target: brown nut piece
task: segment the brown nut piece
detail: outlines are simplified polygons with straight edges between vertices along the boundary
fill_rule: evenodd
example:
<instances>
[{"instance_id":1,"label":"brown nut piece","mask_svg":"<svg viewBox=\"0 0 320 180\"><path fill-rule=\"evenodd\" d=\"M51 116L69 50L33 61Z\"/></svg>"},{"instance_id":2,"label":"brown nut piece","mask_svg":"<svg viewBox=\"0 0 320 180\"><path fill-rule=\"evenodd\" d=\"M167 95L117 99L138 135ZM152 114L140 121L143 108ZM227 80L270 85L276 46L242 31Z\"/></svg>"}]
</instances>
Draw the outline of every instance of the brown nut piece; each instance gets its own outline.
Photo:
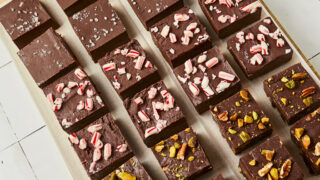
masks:
<instances>
[{"instance_id":1,"label":"brown nut piece","mask_svg":"<svg viewBox=\"0 0 320 180\"><path fill-rule=\"evenodd\" d=\"M265 166L258 171L258 175L261 177L263 177L267 174L268 174L271 169L273 165L273 163L272 162L268 162Z\"/></svg>"},{"instance_id":2,"label":"brown nut piece","mask_svg":"<svg viewBox=\"0 0 320 180\"><path fill-rule=\"evenodd\" d=\"M234 113L236 114L233 114L230 118L231 121L235 121L237 119L238 115L238 113Z\"/></svg>"},{"instance_id":3,"label":"brown nut piece","mask_svg":"<svg viewBox=\"0 0 320 180\"><path fill-rule=\"evenodd\" d=\"M171 136L171 139L175 141L177 141L179 137L176 133L175 135Z\"/></svg>"},{"instance_id":4,"label":"brown nut piece","mask_svg":"<svg viewBox=\"0 0 320 180\"><path fill-rule=\"evenodd\" d=\"M187 143L183 143L177 154L177 159L182 160L184 160L185 154L187 147Z\"/></svg>"},{"instance_id":5,"label":"brown nut piece","mask_svg":"<svg viewBox=\"0 0 320 180\"><path fill-rule=\"evenodd\" d=\"M304 128L295 128L294 132L295 136L298 140L300 139L304 132Z\"/></svg>"},{"instance_id":6,"label":"brown nut piece","mask_svg":"<svg viewBox=\"0 0 320 180\"><path fill-rule=\"evenodd\" d=\"M249 101L250 100L248 96L248 92L245 90L241 90L240 93L241 98L246 101Z\"/></svg>"},{"instance_id":7,"label":"brown nut piece","mask_svg":"<svg viewBox=\"0 0 320 180\"><path fill-rule=\"evenodd\" d=\"M302 80L306 77L307 73L296 73L292 75L292 78L295 80Z\"/></svg>"},{"instance_id":8,"label":"brown nut piece","mask_svg":"<svg viewBox=\"0 0 320 180\"><path fill-rule=\"evenodd\" d=\"M228 119L228 112L226 111L218 115L218 119L221 121L225 122L228 121L229 117Z\"/></svg>"},{"instance_id":9,"label":"brown nut piece","mask_svg":"<svg viewBox=\"0 0 320 180\"><path fill-rule=\"evenodd\" d=\"M270 150L263 149L261 153L261 154L265 156L266 160L271 161L272 161L275 151L273 149L272 151Z\"/></svg>"},{"instance_id":10,"label":"brown nut piece","mask_svg":"<svg viewBox=\"0 0 320 180\"><path fill-rule=\"evenodd\" d=\"M314 154L316 156L320 156L320 142L319 142L315 145L315 149Z\"/></svg>"},{"instance_id":11,"label":"brown nut piece","mask_svg":"<svg viewBox=\"0 0 320 180\"><path fill-rule=\"evenodd\" d=\"M307 149L308 149L310 144L311 144L311 140L309 136L308 135L304 135L302 138L302 143L304 148Z\"/></svg>"},{"instance_id":12,"label":"brown nut piece","mask_svg":"<svg viewBox=\"0 0 320 180\"><path fill-rule=\"evenodd\" d=\"M303 90L302 89L302 93L301 97L304 98L305 98L315 93L315 87L309 87L307 88Z\"/></svg>"},{"instance_id":13,"label":"brown nut piece","mask_svg":"<svg viewBox=\"0 0 320 180\"><path fill-rule=\"evenodd\" d=\"M195 137L191 137L188 141L188 146L191 148L197 147L196 146L197 141Z\"/></svg>"},{"instance_id":14,"label":"brown nut piece","mask_svg":"<svg viewBox=\"0 0 320 180\"><path fill-rule=\"evenodd\" d=\"M264 130L266 127L263 123L259 123L258 126L259 131L260 130Z\"/></svg>"},{"instance_id":15,"label":"brown nut piece","mask_svg":"<svg viewBox=\"0 0 320 180\"><path fill-rule=\"evenodd\" d=\"M291 167L292 163L290 159L287 159L281 167L280 172L280 178L282 179L288 176L291 170Z\"/></svg>"},{"instance_id":16,"label":"brown nut piece","mask_svg":"<svg viewBox=\"0 0 320 180\"><path fill-rule=\"evenodd\" d=\"M240 128L244 126L244 120L242 119L238 119L238 127Z\"/></svg>"}]
</instances>

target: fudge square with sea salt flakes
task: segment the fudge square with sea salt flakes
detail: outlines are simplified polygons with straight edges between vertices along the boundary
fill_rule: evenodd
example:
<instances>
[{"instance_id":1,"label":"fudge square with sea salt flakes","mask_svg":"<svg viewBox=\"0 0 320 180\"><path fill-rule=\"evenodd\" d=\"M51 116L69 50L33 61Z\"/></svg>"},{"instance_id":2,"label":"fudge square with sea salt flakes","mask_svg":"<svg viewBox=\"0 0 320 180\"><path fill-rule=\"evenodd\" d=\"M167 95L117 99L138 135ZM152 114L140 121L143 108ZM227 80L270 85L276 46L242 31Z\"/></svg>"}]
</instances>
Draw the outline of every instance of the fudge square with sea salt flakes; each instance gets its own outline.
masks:
<instances>
[{"instance_id":1,"label":"fudge square with sea salt flakes","mask_svg":"<svg viewBox=\"0 0 320 180\"><path fill-rule=\"evenodd\" d=\"M11 38L18 47L20 49L24 47L28 44L34 39L39 36L46 31L49 27L57 28L58 26L56 22L52 20L48 13L38 0L11 0L9 3L0 8L0 21Z\"/></svg>"},{"instance_id":2,"label":"fudge square with sea salt flakes","mask_svg":"<svg viewBox=\"0 0 320 180\"><path fill-rule=\"evenodd\" d=\"M84 167L91 179L95 180L99 180L106 176L124 163L131 158L133 154L131 149L124 137L115 123L110 113L108 113L94 122L82 129L78 131L71 134L68 138L78 156Z\"/></svg>"},{"instance_id":3,"label":"fudge square with sea salt flakes","mask_svg":"<svg viewBox=\"0 0 320 180\"><path fill-rule=\"evenodd\" d=\"M149 29L151 33L154 42L160 50L162 54L171 66L175 67L183 63L187 59L193 57L202 52L212 47L211 39L206 31L206 29L200 22L192 10L188 6L174 12L169 16L160 21L154 25Z\"/></svg>"},{"instance_id":4,"label":"fudge square with sea salt flakes","mask_svg":"<svg viewBox=\"0 0 320 180\"><path fill-rule=\"evenodd\" d=\"M117 14L111 6L107 0L99 0L86 8L78 12L71 17L69 19L74 30L84 46L95 61L104 56L106 52L108 52L112 50L123 43L128 42L129 40L126 30L120 19Z\"/></svg>"},{"instance_id":5,"label":"fudge square with sea salt flakes","mask_svg":"<svg viewBox=\"0 0 320 180\"><path fill-rule=\"evenodd\" d=\"M260 19L261 13L261 3L257 0L235 0L237 1L231 0L199 0L199 4L210 23L220 38L224 38L236 32L254 22Z\"/></svg>"},{"instance_id":6,"label":"fudge square with sea salt flakes","mask_svg":"<svg viewBox=\"0 0 320 180\"><path fill-rule=\"evenodd\" d=\"M171 135L178 132L187 127L187 125L183 114L179 107L175 102L174 98L171 94L167 89L164 83L160 81L137 93L131 98L127 98L124 102L124 104L130 116L133 123L137 129L141 137L144 141L148 147L152 146L161 140L167 138Z\"/></svg>"},{"instance_id":7,"label":"fudge square with sea salt flakes","mask_svg":"<svg viewBox=\"0 0 320 180\"><path fill-rule=\"evenodd\" d=\"M201 113L209 109L209 105L212 105L217 103L240 90L240 80L228 62L220 52L217 47L216 47L204 52L192 59L188 60L183 64L174 69L174 72L180 83L183 88L197 110L197 111Z\"/></svg>"},{"instance_id":8,"label":"fudge square with sea salt flakes","mask_svg":"<svg viewBox=\"0 0 320 180\"><path fill-rule=\"evenodd\" d=\"M58 120L60 124L65 131L69 133L76 131L82 128L95 120L105 114L107 110L97 91L95 87L87 76L84 71L79 68L77 68L67 74L59 78L47 86L43 88L43 91L46 96L48 101Z\"/></svg>"},{"instance_id":9,"label":"fudge square with sea salt flakes","mask_svg":"<svg viewBox=\"0 0 320 180\"><path fill-rule=\"evenodd\" d=\"M79 11L83 9L89 5L96 1L97 0L57 0L57 1L60 6L65 12L68 15L66 16L70 16Z\"/></svg>"},{"instance_id":10,"label":"fudge square with sea salt flakes","mask_svg":"<svg viewBox=\"0 0 320 180\"><path fill-rule=\"evenodd\" d=\"M285 39L276 24L272 21L270 17L267 17L251 27L239 32L234 36L227 41L227 46L229 50L248 78L252 79L272 70L287 62L292 58L293 52L290 46Z\"/></svg>"},{"instance_id":11,"label":"fudge square with sea salt flakes","mask_svg":"<svg viewBox=\"0 0 320 180\"><path fill-rule=\"evenodd\" d=\"M20 58L38 86L42 88L43 87L49 84L69 71L77 66L77 63L73 54L70 50L69 52L69 47L64 43L63 39L50 28L44 33L22 49L17 53Z\"/></svg>"},{"instance_id":12,"label":"fudge square with sea salt flakes","mask_svg":"<svg viewBox=\"0 0 320 180\"><path fill-rule=\"evenodd\" d=\"M156 67L151 64L150 58L143 49L137 40L133 40L128 43L121 46L109 53L99 60L99 64L107 77L117 92L123 99L131 96L143 89L156 82L160 80L160 76L159 75Z\"/></svg>"}]
</instances>

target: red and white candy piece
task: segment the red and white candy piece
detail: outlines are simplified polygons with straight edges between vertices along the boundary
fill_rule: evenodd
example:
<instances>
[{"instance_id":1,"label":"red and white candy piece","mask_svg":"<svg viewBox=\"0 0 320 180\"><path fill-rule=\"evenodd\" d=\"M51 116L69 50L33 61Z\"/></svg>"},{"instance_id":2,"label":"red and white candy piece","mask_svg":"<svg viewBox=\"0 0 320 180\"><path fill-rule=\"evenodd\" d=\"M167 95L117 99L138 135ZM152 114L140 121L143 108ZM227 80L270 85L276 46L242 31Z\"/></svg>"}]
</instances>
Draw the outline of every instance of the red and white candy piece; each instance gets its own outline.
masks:
<instances>
[{"instance_id":1,"label":"red and white candy piece","mask_svg":"<svg viewBox=\"0 0 320 180\"><path fill-rule=\"evenodd\" d=\"M83 137L81 140L80 138L79 147L82 151L83 150L86 149L87 145L87 143L85 139Z\"/></svg>"},{"instance_id":2,"label":"red and white candy piece","mask_svg":"<svg viewBox=\"0 0 320 180\"><path fill-rule=\"evenodd\" d=\"M93 155L93 160L94 162L98 161L101 157L101 150L97 148L95 148Z\"/></svg>"},{"instance_id":3,"label":"red and white candy piece","mask_svg":"<svg viewBox=\"0 0 320 180\"><path fill-rule=\"evenodd\" d=\"M223 4L227 5L230 9L230 7L234 6L234 2L233 4L232 0L219 0L219 4Z\"/></svg>"},{"instance_id":4,"label":"red and white candy piece","mask_svg":"<svg viewBox=\"0 0 320 180\"><path fill-rule=\"evenodd\" d=\"M251 13L255 13L259 7L260 9L261 7L261 5L259 1L256 1L252 3L240 8L240 10L244 11L245 12Z\"/></svg>"},{"instance_id":5,"label":"red and white candy piece","mask_svg":"<svg viewBox=\"0 0 320 180\"><path fill-rule=\"evenodd\" d=\"M228 81L232 81L231 82L235 79L235 75L222 71L220 71L218 75L219 78L224 79Z\"/></svg>"},{"instance_id":6,"label":"red and white candy piece","mask_svg":"<svg viewBox=\"0 0 320 180\"><path fill-rule=\"evenodd\" d=\"M184 63L185 67L184 72L185 70L186 74L188 74L192 73L193 69L192 61L190 59L188 60Z\"/></svg>"},{"instance_id":7,"label":"red and white candy piece","mask_svg":"<svg viewBox=\"0 0 320 180\"><path fill-rule=\"evenodd\" d=\"M157 89L153 87L149 89L148 94L148 99L152 99L156 96L157 92Z\"/></svg>"},{"instance_id":8,"label":"red and white candy piece","mask_svg":"<svg viewBox=\"0 0 320 180\"><path fill-rule=\"evenodd\" d=\"M214 66L219 63L219 61L217 57L214 57L212 58L205 63L206 67L209 68L213 67Z\"/></svg>"},{"instance_id":9,"label":"red and white candy piece","mask_svg":"<svg viewBox=\"0 0 320 180\"><path fill-rule=\"evenodd\" d=\"M91 139L91 143L95 146L96 146L100 143L99 142L101 135L99 132L95 131L93 134L92 138Z\"/></svg>"},{"instance_id":10,"label":"red and white candy piece","mask_svg":"<svg viewBox=\"0 0 320 180\"><path fill-rule=\"evenodd\" d=\"M265 36L262 34L258 34L257 37L258 40L261 41L265 41Z\"/></svg>"},{"instance_id":11,"label":"red and white candy piece","mask_svg":"<svg viewBox=\"0 0 320 180\"><path fill-rule=\"evenodd\" d=\"M181 44L186 46L189 45L190 41L190 37L186 35L183 35L185 36L181 38L181 42L182 40Z\"/></svg>"},{"instance_id":12,"label":"red and white candy piece","mask_svg":"<svg viewBox=\"0 0 320 180\"><path fill-rule=\"evenodd\" d=\"M98 131L102 129L102 124L94 124L96 125L92 125L88 127L87 131L91 134L93 134Z\"/></svg>"},{"instance_id":13,"label":"red and white candy piece","mask_svg":"<svg viewBox=\"0 0 320 180\"><path fill-rule=\"evenodd\" d=\"M95 94L93 90L90 88L88 89L87 89L86 93L87 97L93 97L94 93Z\"/></svg>"},{"instance_id":14,"label":"red and white candy piece","mask_svg":"<svg viewBox=\"0 0 320 180\"><path fill-rule=\"evenodd\" d=\"M241 31L236 34L236 38L237 38L240 44L246 43L245 42L244 33L245 32Z\"/></svg>"},{"instance_id":15,"label":"red and white candy piece","mask_svg":"<svg viewBox=\"0 0 320 180\"><path fill-rule=\"evenodd\" d=\"M83 109L84 109L85 105L84 101L79 101L78 105L77 106L77 110L79 111Z\"/></svg>"},{"instance_id":16,"label":"red and white candy piece","mask_svg":"<svg viewBox=\"0 0 320 180\"><path fill-rule=\"evenodd\" d=\"M255 54L261 52L262 48L261 49L261 45L252 45L254 46L250 47L250 52L251 54Z\"/></svg>"},{"instance_id":17,"label":"red and white candy piece","mask_svg":"<svg viewBox=\"0 0 320 180\"><path fill-rule=\"evenodd\" d=\"M266 26L262 25L261 24L258 28L258 29L261 33L265 35L269 35L269 33L270 33L268 28Z\"/></svg>"},{"instance_id":18,"label":"red and white candy piece","mask_svg":"<svg viewBox=\"0 0 320 180\"><path fill-rule=\"evenodd\" d=\"M276 43L277 47L283 47L285 45L285 41L281 38L280 38L279 39L278 38Z\"/></svg>"},{"instance_id":19,"label":"red and white candy piece","mask_svg":"<svg viewBox=\"0 0 320 180\"><path fill-rule=\"evenodd\" d=\"M94 171L96 164L96 162L92 162L90 165L89 170L90 173L94 173L96 171Z\"/></svg>"},{"instance_id":20,"label":"red and white candy piece","mask_svg":"<svg viewBox=\"0 0 320 180\"><path fill-rule=\"evenodd\" d=\"M219 93L223 92L223 91L229 87L230 87L231 83L227 82L229 81L223 80L217 85L216 91Z\"/></svg>"},{"instance_id":21,"label":"red and white candy piece","mask_svg":"<svg viewBox=\"0 0 320 180\"><path fill-rule=\"evenodd\" d=\"M122 67L118 68L118 69L117 71L119 75L122 75L126 73L126 67Z\"/></svg>"},{"instance_id":22,"label":"red and white candy piece","mask_svg":"<svg viewBox=\"0 0 320 180\"><path fill-rule=\"evenodd\" d=\"M188 30L185 30L184 33L184 35L190 38L194 37L193 36L193 32Z\"/></svg>"},{"instance_id":23,"label":"red and white candy piece","mask_svg":"<svg viewBox=\"0 0 320 180\"><path fill-rule=\"evenodd\" d=\"M194 31L197 27L199 25L195 22L194 23L190 23L187 27L186 30L189 31Z\"/></svg>"},{"instance_id":24,"label":"red and white candy piece","mask_svg":"<svg viewBox=\"0 0 320 180\"><path fill-rule=\"evenodd\" d=\"M86 77L88 76L79 68L74 71L76 72L74 72L77 77L81 80L85 78Z\"/></svg>"},{"instance_id":25,"label":"red and white candy piece","mask_svg":"<svg viewBox=\"0 0 320 180\"><path fill-rule=\"evenodd\" d=\"M201 83L201 88L205 88L209 86L209 80L208 76L204 76Z\"/></svg>"},{"instance_id":26,"label":"red and white candy piece","mask_svg":"<svg viewBox=\"0 0 320 180\"><path fill-rule=\"evenodd\" d=\"M146 61L145 66L143 67L147 68L151 68L152 67L152 63L150 61Z\"/></svg>"},{"instance_id":27,"label":"red and white candy piece","mask_svg":"<svg viewBox=\"0 0 320 180\"><path fill-rule=\"evenodd\" d=\"M246 40L254 40L254 34L253 33L249 33L245 36Z\"/></svg>"},{"instance_id":28,"label":"red and white candy piece","mask_svg":"<svg viewBox=\"0 0 320 180\"><path fill-rule=\"evenodd\" d=\"M54 97L52 93L49 93L46 97L49 103L49 104L53 106L54 104Z\"/></svg>"},{"instance_id":29,"label":"red and white candy piece","mask_svg":"<svg viewBox=\"0 0 320 180\"><path fill-rule=\"evenodd\" d=\"M217 1L215 0L207 0L204 2L206 5L211 4Z\"/></svg>"},{"instance_id":30,"label":"red and white candy piece","mask_svg":"<svg viewBox=\"0 0 320 180\"><path fill-rule=\"evenodd\" d=\"M122 145L118 145L117 148L116 148L118 152L122 152L121 153L126 151L128 146L126 145L128 144L120 144Z\"/></svg>"},{"instance_id":31,"label":"red and white candy piece","mask_svg":"<svg viewBox=\"0 0 320 180\"><path fill-rule=\"evenodd\" d=\"M205 55L200 55L198 58L198 63L202 63L206 61L207 59L207 55L203 54Z\"/></svg>"},{"instance_id":32,"label":"red and white candy piece","mask_svg":"<svg viewBox=\"0 0 320 180\"><path fill-rule=\"evenodd\" d=\"M153 102L152 103L153 115L157 121L158 120L160 119L160 115L158 114L157 107L157 103Z\"/></svg>"},{"instance_id":33,"label":"red and white candy piece","mask_svg":"<svg viewBox=\"0 0 320 180\"><path fill-rule=\"evenodd\" d=\"M57 92L59 92L60 93L63 89L65 86L65 84L64 83L61 83L57 84L55 88Z\"/></svg>"},{"instance_id":34,"label":"red and white candy piece","mask_svg":"<svg viewBox=\"0 0 320 180\"><path fill-rule=\"evenodd\" d=\"M190 18L189 15L185 14L175 14L174 16L174 20L178 22L190 20L188 19Z\"/></svg>"},{"instance_id":35,"label":"red and white candy piece","mask_svg":"<svg viewBox=\"0 0 320 180\"><path fill-rule=\"evenodd\" d=\"M112 153L112 147L110 143L108 143L104 145L104 160L107 160L111 157Z\"/></svg>"},{"instance_id":36,"label":"red and white candy piece","mask_svg":"<svg viewBox=\"0 0 320 180\"><path fill-rule=\"evenodd\" d=\"M174 106L174 100L173 96L170 95L166 97L166 104L169 109L173 108Z\"/></svg>"},{"instance_id":37,"label":"red and white candy piece","mask_svg":"<svg viewBox=\"0 0 320 180\"><path fill-rule=\"evenodd\" d=\"M68 138L71 143L74 144L79 144L79 140L75 133L71 133L73 134L70 134Z\"/></svg>"},{"instance_id":38,"label":"red and white candy piece","mask_svg":"<svg viewBox=\"0 0 320 180\"><path fill-rule=\"evenodd\" d=\"M271 19L267 18L262 21L267 24L271 24Z\"/></svg>"},{"instance_id":39,"label":"red and white candy piece","mask_svg":"<svg viewBox=\"0 0 320 180\"><path fill-rule=\"evenodd\" d=\"M208 87L202 88L203 92L207 95L205 96L210 96L214 95L214 91L212 90L210 86L206 86Z\"/></svg>"},{"instance_id":40,"label":"red and white candy piece","mask_svg":"<svg viewBox=\"0 0 320 180\"><path fill-rule=\"evenodd\" d=\"M160 93L163 98L164 98L170 95L170 93L166 90L161 90Z\"/></svg>"},{"instance_id":41,"label":"red and white candy piece","mask_svg":"<svg viewBox=\"0 0 320 180\"><path fill-rule=\"evenodd\" d=\"M253 65L256 65L257 62L259 65L262 64L263 60L263 56L262 58L261 54L258 53L256 54L250 59L250 63Z\"/></svg>"},{"instance_id":42,"label":"red and white candy piece","mask_svg":"<svg viewBox=\"0 0 320 180\"><path fill-rule=\"evenodd\" d=\"M93 99L91 98L87 98L85 104L85 109L89 111L93 110Z\"/></svg>"},{"instance_id":43,"label":"red and white candy piece","mask_svg":"<svg viewBox=\"0 0 320 180\"><path fill-rule=\"evenodd\" d=\"M147 122L151 120L150 119L146 113L142 110L141 109L138 113L138 115L139 119L143 122Z\"/></svg>"},{"instance_id":44,"label":"red and white candy piece","mask_svg":"<svg viewBox=\"0 0 320 180\"><path fill-rule=\"evenodd\" d=\"M165 25L162 30L160 34L161 34L162 37L166 38L168 35L170 31L170 26L166 25Z\"/></svg>"},{"instance_id":45,"label":"red and white candy piece","mask_svg":"<svg viewBox=\"0 0 320 180\"><path fill-rule=\"evenodd\" d=\"M71 89L78 86L78 83L70 81L70 83L69 81L67 87Z\"/></svg>"},{"instance_id":46,"label":"red and white candy piece","mask_svg":"<svg viewBox=\"0 0 320 180\"><path fill-rule=\"evenodd\" d=\"M135 69L140 70L142 69L144 62L146 58L143 56L139 56L135 64Z\"/></svg>"},{"instance_id":47,"label":"red and white candy piece","mask_svg":"<svg viewBox=\"0 0 320 180\"><path fill-rule=\"evenodd\" d=\"M193 84L195 83L190 82L189 81L188 86L190 90L194 96L198 96L200 92L199 87L198 89L197 85Z\"/></svg>"},{"instance_id":48,"label":"red and white candy piece","mask_svg":"<svg viewBox=\"0 0 320 180\"><path fill-rule=\"evenodd\" d=\"M136 58L141 55L140 54L138 51L134 50L130 50L128 54L125 56L128 57Z\"/></svg>"},{"instance_id":49,"label":"red and white candy piece","mask_svg":"<svg viewBox=\"0 0 320 180\"><path fill-rule=\"evenodd\" d=\"M156 127L152 127L147 129L146 128L145 134L145 138L149 137L150 136L158 133L158 129Z\"/></svg>"},{"instance_id":50,"label":"red and white candy piece","mask_svg":"<svg viewBox=\"0 0 320 180\"><path fill-rule=\"evenodd\" d=\"M140 97L137 98L133 101L138 105L142 105L143 103L143 99Z\"/></svg>"},{"instance_id":51,"label":"red and white candy piece","mask_svg":"<svg viewBox=\"0 0 320 180\"><path fill-rule=\"evenodd\" d=\"M268 55L269 54L268 50L268 46L266 42L265 41L261 41L261 54L264 55Z\"/></svg>"},{"instance_id":52,"label":"red and white candy piece","mask_svg":"<svg viewBox=\"0 0 320 180\"><path fill-rule=\"evenodd\" d=\"M173 33L171 33L169 34L170 42L174 44L175 43L177 42L177 38L175 34Z\"/></svg>"},{"instance_id":53,"label":"red and white candy piece","mask_svg":"<svg viewBox=\"0 0 320 180\"><path fill-rule=\"evenodd\" d=\"M103 68L103 70L107 72L108 71L115 70L116 68L116 64L112 62L110 63L104 64L102 68Z\"/></svg>"},{"instance_id":54,"label":"red and white candy piece","mask_svg":"<svg viewBox=\"0 0 320 180\"><path fill-rule=\"evenodd\" d=\"M53 111L55 112L61 109L61 104L54 104L52 107Z\"/></svg>"},{"instance_id":55,"label":"red and white candy piece","mask_svg":"<svg viewBox=\"0 0 320 180\"><path fill-rule=\"evenodd\" d=\"M218 21L221 23L226 23L230 17L229 15L221 15L218 17Z\"/></svg>"}]
</instances>

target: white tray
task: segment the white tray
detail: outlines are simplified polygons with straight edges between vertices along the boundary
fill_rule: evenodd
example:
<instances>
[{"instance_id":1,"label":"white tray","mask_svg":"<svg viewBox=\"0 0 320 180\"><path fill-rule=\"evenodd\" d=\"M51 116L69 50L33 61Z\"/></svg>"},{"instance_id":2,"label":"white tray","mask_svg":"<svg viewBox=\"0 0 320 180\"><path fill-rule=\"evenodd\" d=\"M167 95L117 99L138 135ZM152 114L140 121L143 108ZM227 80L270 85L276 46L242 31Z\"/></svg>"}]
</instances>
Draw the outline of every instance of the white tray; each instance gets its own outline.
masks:
<instances>
[{"instance_id":1,"label":"white tray","mask_svg":"<svg viewBox=\"0 0 320 180\"><path fill-rule=\"evenodd\" d=\"M142 46L150 55L154 59L153 63L157 66L163 80L175 97L177 102L182 109L186 117L188 122L194 130L198 134L201 144L206 152L209 159L213 165L213 170L198 179L209 179L220 173L229 179L243 179L243 177L238 171L238 164L239 158L251 149L247 150L239 155L235 156L220 133L218 127L214 122L209 111L200 115L196 111L177 80L174 75L171 69L152 40L149 32L144 28L126 0L110 0L111 4L117 11L129 32L130 37L138 40ZM73 51L81 64L102 93L102 97L105 101L120 128L139 159L153 178L158 179L166 179L166 178L152 152L144 144L128 115L118 96L98 65L93 62L87 52L74 32L66 16L55 0L41 0L62 26L56 31L61 34ZM263 90L263 81L272 75L283 70L292 65L300 62L307 70L316 81L320 84L319 76L298 47L282 27L263 1L259 1L263 4L264 10L261 17L271 16L281 29L294 51L293 57L291 61L282 66L277 68L270 72L251 81L247 80L239 67L233 59L226 46L226 39L220 40L214 32L200 8L197 0L185 0L185 4L189 5L193 9L200 20L206 27L214 42L224 54L237 73L242 82L242 87L249 90L266 113L270 117L274 131L273 135L279 135L287 148L303 170L306 179L315 180L320 178L320 176L311 176L302 158L299 154L299 150L290 139L289 127L281 118L277 110L272 107ZM5 42L8 47L14 61L18 68L52 135L74 179L81 180L85 180L89 179L77 155L67 139L67 135L61 128L46 100L42 92L36 85L28 72L16 54L18 50L11 40L1 24L0 29L0 36Z\"/></svg>"}]
</instances>

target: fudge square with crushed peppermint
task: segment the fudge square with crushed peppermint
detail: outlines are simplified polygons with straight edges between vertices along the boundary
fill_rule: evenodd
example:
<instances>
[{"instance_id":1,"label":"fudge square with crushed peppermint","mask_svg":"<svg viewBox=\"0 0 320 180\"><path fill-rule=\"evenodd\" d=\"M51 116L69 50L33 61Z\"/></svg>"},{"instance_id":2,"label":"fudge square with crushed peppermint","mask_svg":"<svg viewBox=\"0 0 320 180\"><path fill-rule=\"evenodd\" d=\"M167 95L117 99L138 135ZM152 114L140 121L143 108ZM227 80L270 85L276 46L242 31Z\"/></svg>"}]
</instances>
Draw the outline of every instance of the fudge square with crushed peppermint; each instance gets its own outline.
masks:
<instances>
[{"instance_id":1,"label":"fudge square with crushed peppermint","mask_svg":"<svg viewBox=\"0 0 320 180\"><path fill-rule=\"evenodd\" d=\"M74 30L84 46L95 61L104 56L106 52L108 52L114 49L118 46L125 42L129 42L129 39L125 28L117 14L111 6L107 0L99 0L82 10L76 13L71 17L69 19Z\"/></svg>"},{"instance_id":2,"label":"fudge square with crushed peppermint","mask_svg":"<svg viewBox=\"0 0 320 180\"><path fill-rule=\"evenodd\" d=\"M180 108L176 103L173 97L166 87L164 83L160 81L137 93L131 98L127 98L124 102L124 104L130 116L133 123L147 146L152 146L162 140L186 128L187 126L184 116Z\"/></svg>"},{"instance_id":3,"label":"fudge square with crushed peppermint","mask_svg":"<svg viewBox=\"0 0 320 180\"><path fill-rule=\"evenodd\" d=\"M272 18L267 17L251 27L239 32L234 36L227 41L227 46L229 50L248 78L252 79L272 70L287 62L292 59L293 52L290 46L285 39L282 34L280 30L277 26L271 19Z\"/></svg>"},{"instance_id":4,"label":"fudge square with crushed peppermint","mask_svg":"<svg viewBox=\"0 0 320 180\"><path fill-rule=\"evenodd\" d=\"M114 88L120 96L124 99L133 95L137 92L160 80L160 77L158 73L157 68L151 63L150 58L146 53L137 40L133 40L128 43L121 46L109 53L99 60L99 64L107 77L112 84Z\"/></svg>"},{"instance_id":5,"label":"fudge square with crushed peppermint","mask_svg":"<svg viewBox=\"0 0 320 180\"><path fill-rule=\"evenodd\" d=\"M204 52L192 59L188 60L183 64L174 69L174 72L180 83L188 96L197 110L197 111L201 113L209 109L209 105L212 105L217 103L240 90L240 80L228 62L220 52L217 47L216 47Z\"/></svg>"},{"instance_id":6,"label":"fudge square with crushed peppermint","mask_svg":"<svg viewBox=\"0 0 320 180\"><path fill-rule=\"evenodd\" d=\"M202 52L212 47L211 39L206 31L206 29L200 22L192 10L188 7L185 7L177 11L176 11L169 16L150 27L150 31L154 42L160 50L162 54L171 66L175 67L183 63L187 59L193 57Z\"/></svg>"},{"instance_id":7,"label":"fudge square with crushed peppermint","mask_svg":"<svg viewBox=\"0 0 320 180\"><path fill-rule=\"evenodd\" d=\"M219 127L220 131L222 135L226 140L233 152L237 154L257 143L264 138L272 134L272 130L270 121L268 117L256 102L250 93L246 90L242 90L237 93L229 98L223 101L215 106L211 106L211 109L214 121L216 122Z\"/></svg>"},{"instance_id":8,"label":"fudge square with crushed peppermint","mask_svg":"<svg viewBox=\"0 0 320 180\"><path fill-rule=\"evenodd\" d=\"M82 128L100 117L106 113L107 109L99 94L89 78L84 71L79 68L78 68L59 78L47 86L43 88L43 91L46 96L48 101L58 120L60 124L65 131L69 133L76 131Z\"/></svg>"},{"instance_id":9,"label":"fudge square with crushed peppermint","mask_svg":"<svg viewBox=\"0 0 320 180\"><path fill-rule=\"evenodd\" d=\"M0 21L11 38L18 47L20 49L24 47L37 37L39 36L51 27L56 28L59 26L55 21L51 19L50 15L48 13L38 0L13 0L4 6L0 8Z\"/></svg>"},{"instance_id":10,"label":"fudge square with crushed peppermint","mask_svg":"<svg viewBox=\"0 0 320 180\"><path fill-rule=\"evenodd\" d=\"M224 38L234 33L256 21L260 19L261 15L261 3L257 0L239 0L235 1L231 0L218 0L220 1L212 0L199 0L199 4L210 23L220 38Z\"/></svg>"},{"instance_id":11,"label":"fudge square with crushed peppermint","mask_svg":"<svg viewBox=\"0 0 320 180\"><path fill-rule=\"evenodd\" d=\"M106 176L110 173L115 170L133 156L133 153L130 147L124 137L115 123L110 113L108 113L94 122L82 129L69 135L68 139L73 147L90 178L94 180L99 180Z\"/></svg>"}]
</instances>

